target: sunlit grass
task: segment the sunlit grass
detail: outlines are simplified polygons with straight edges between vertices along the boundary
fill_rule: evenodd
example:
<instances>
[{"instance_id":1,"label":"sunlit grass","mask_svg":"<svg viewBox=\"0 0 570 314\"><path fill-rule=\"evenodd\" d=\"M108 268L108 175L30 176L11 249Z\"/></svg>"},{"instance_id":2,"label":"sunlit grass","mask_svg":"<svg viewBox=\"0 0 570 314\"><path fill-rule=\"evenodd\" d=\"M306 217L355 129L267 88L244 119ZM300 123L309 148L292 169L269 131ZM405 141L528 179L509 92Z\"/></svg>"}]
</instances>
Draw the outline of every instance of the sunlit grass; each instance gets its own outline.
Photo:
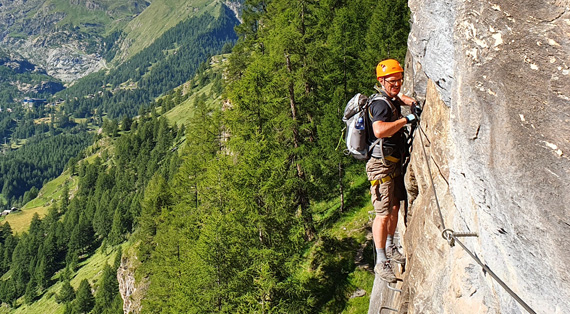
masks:
<instances>
[{"instance_id":1,"label":"sunlit grass","mask_svg":"<svg viewBox=\"0 0 570 314\"><path fill-rule=\"evenodd\" d=\"M9 223L14 233L20 233L28 230L29 226L34 214L38 214L40 218L44 217L48 211L48 207L42 207L38 207L26 210L24 210L12 213L6 216L5 217L2 223L7 222Z\"/></svg>"},{"instance_id":2,"label":"sunlit grass","mask_svg":"<svg viewBox=\"0 0 570 314\"><path fill-rule=\"evenodd\" d=\"M96 253L80 263L80 267L70 282L72 287L77 291L81 281L86 278L96 292L105 264L113 265L118 252L118 247L113 248L108 248L104 251L98 249ZM62 282L58 281L61 271L52 278L55 283L51 286L42 294L40 298L30 305L23 304L23 296L17 302L18 308L14 309L9 309L6 307L0 307L0 314L43 314L47 313L60 314L64 312L65 308L65 304L59 304L55 301L55 297L61 288ZM123 244L122 247L125 247L129 244Z\"/></svg>"}]
</instances>

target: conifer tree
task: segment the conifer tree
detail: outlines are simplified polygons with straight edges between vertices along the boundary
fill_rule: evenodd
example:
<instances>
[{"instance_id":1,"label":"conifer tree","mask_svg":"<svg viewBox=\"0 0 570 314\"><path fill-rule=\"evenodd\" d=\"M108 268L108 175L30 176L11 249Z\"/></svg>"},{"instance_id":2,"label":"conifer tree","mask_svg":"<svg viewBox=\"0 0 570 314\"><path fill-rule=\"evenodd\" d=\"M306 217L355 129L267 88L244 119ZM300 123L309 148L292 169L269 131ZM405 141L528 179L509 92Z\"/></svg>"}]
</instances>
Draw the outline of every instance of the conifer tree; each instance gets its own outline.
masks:
<instances>
[{"instance_id":1,"label":"conifer tree","mask_svg":"<svg viewBox=\"0 0 570 314\"><path fill-rule=\"evenodd\" d=\"M91 291L91 286L87 279L83 279L80 284L76 294L76 298L74 302L74 309L76 313L89 313L93 308L95 301Z\"/></svg>"},{"instance_id":2,"label":"conifer tree","mask_svg":"<svg viewBox=\"0 0 570 314\"><path fill-rule=\"evenodd\" d=\"M0 271L3 273L7 271L10 267L10 264L12 260L12 255L15 248L17 244L17 238L13 236L11 227L9 223L5 222L6 223L2 224L0 235L2 236L3 249L2 254L0 257Z\"/></svg>"},{"instance_id":3,"label":"conifer tree","mask_svg":"<svg viewBox=\"0 0 570 314\"><path fill-rule=\"evenodd\" d=\"M66 213L69 205L69 188L67 184L64 184L64 186L62 192L61 199L60 210L62 213ZM74 169L72 172L72 176L74 171Z\"/></svg>"},{"instance_id":4,"label":"conifer tree","mask_svg":"<svg viewBox=\"0 0 570 314\"><path fill-rule=\"evenodd\" d=\"M15 280L11 278L7 280L2 282L2 301L12 305L13 306L19 296L18 291Z\"/></svg>"},{"instance_id":5,"label":"conifer tree","mask_svg":"<svg viewBox=\"0 0 570 314\"><path fill-rule=\"evenodd\" d=\"M116 277L116 273L107 263L103 270L102 276L100 280L100 285L97 291L95 299L95 305L93 309L93 313L104 313L106 308L113 303L114 299L118 294L118 282Z\"/></svg>"},{"instance_id":6,"label":"conifer tree","mask_svg":"<svg viewBox=\"0 0 570 314\"><path fill-rule=\"evenodd\" d=\"M121 201L116 208L113 216L111 229L108 238L109 244L114 245L121 243L127 230L127 223L126 219L127 211L126 204Z\"/></svg>"},{"instance_id":7,"label":"conifer tree","mask_svg":"<svg viewBox=\"0 0 570 314\"><path fill-rule=\"evenodd\" d=\"M34 278L27 283L24 295L24 300L26 304L30 304L34 302L34 301L37 296L37 286Z\"/></svg>"},{"instance_id":8,"label":"conifer tree","mask_svg":"<svg viewBox=\"0 0 570 314\"><path fill-rule=\"evenodd\" d=\"M172 199L170 189L167 183L163 177L159 175L155 175L150 181L145 191L145 195L142 204L142 211L139 219L140 233L142 241L140 250L142 254L141 259L144 260L148 257L154 245L153 237L156 235L159 215L163 210L167 210L171 205Z\"/></svg>"},{"instance_id":9,"label":"conifer tree","mask_svg":"<svg viewBox=\"0 0 570 314\"><path fill-rule=\"evenodd\" d=\"M65 305L64 312L62 313L67 314L74 314L74 310L72 304L70 303L66 303Z\"/></svg>"},{"instance_id":10,"label":"conifer tree","mask_svg":"<svg viewBox=\"0 0 570 314\"><path fill-rule=\"evenodd\" d=\"M63 282L59 292L56 296L56 301L59 303L68 303L74 300L75 298L75 291L71 285L69 280L67 279L63 281Z\"/></svg>"}]
</instances>

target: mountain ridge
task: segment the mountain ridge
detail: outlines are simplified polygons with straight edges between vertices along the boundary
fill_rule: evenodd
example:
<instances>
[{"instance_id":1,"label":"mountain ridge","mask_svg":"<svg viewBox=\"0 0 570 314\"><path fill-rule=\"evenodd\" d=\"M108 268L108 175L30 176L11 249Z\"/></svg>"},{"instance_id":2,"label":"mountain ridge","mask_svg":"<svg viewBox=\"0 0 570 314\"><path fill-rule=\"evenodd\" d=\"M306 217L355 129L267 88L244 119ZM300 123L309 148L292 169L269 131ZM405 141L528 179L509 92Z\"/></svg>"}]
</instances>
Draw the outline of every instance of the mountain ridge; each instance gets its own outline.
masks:
<instances>
[{"instance_id":1,"label":"mountain ridge","mask_svg":"<svg viewBox=\"0 0 570 314\"><path fill-rule=\"evenodd\" d=\"M150 2L142 0L131 1L123 0L116 1L96 0L83 1L75 0L70 2L61 0L33 0L21 3L17 1L0 1L0 46L16 53L37 67L44 69L47 74L64 82L71 83L91 73L120 64L151 44L165 32L190 17L201 15L208 12L216 17L220 5L226 5L220 0L195 0L191 1L169 0L158 0Z\"/></svg>"}]
</instances>

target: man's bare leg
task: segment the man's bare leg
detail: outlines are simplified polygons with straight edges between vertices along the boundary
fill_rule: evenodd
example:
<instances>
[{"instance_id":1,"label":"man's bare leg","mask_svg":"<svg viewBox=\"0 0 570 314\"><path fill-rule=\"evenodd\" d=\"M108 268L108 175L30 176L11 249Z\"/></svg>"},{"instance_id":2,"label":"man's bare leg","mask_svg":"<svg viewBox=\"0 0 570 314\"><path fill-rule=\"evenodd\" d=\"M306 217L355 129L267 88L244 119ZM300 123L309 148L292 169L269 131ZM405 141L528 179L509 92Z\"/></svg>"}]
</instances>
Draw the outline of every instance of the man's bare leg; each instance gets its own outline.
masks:
<instances>
[{"instance_id":1,"label":"man's bare leg","mask_svg":"<svg viewBox=\"0 0 570 314\"><path fill-rule=\"evenodd\" d=\"M376 250L378 253L378 258L377 263L386 261L387 259L385 252L386 238L387 240L389 221L390 223L390 215L383 216L377 215L376 216L373 222L372 228L373 238L375 245Z\"/></svg>"}]
</instances>

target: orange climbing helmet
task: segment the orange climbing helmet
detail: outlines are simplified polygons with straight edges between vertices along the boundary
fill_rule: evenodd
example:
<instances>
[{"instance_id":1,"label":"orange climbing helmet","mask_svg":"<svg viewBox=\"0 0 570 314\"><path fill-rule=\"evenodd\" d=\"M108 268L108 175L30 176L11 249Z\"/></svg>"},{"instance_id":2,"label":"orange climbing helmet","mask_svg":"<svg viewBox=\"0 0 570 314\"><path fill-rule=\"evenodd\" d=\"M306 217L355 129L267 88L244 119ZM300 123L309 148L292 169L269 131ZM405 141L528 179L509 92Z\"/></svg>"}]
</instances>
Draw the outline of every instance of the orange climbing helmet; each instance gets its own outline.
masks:
<instances>
[{"instance_id":1,"label":"orange climbing helmet","mask_svg":"<svg viewBox=\"0 0 570 314\"><path fill-rule=\"evenodd\" d=\"M383 77L394 73L400 73L404 71L400 64L397 60L393 59L387 59L382 61L378 64L376 68L377 78Z\"/></svg>"}]
</instances>

